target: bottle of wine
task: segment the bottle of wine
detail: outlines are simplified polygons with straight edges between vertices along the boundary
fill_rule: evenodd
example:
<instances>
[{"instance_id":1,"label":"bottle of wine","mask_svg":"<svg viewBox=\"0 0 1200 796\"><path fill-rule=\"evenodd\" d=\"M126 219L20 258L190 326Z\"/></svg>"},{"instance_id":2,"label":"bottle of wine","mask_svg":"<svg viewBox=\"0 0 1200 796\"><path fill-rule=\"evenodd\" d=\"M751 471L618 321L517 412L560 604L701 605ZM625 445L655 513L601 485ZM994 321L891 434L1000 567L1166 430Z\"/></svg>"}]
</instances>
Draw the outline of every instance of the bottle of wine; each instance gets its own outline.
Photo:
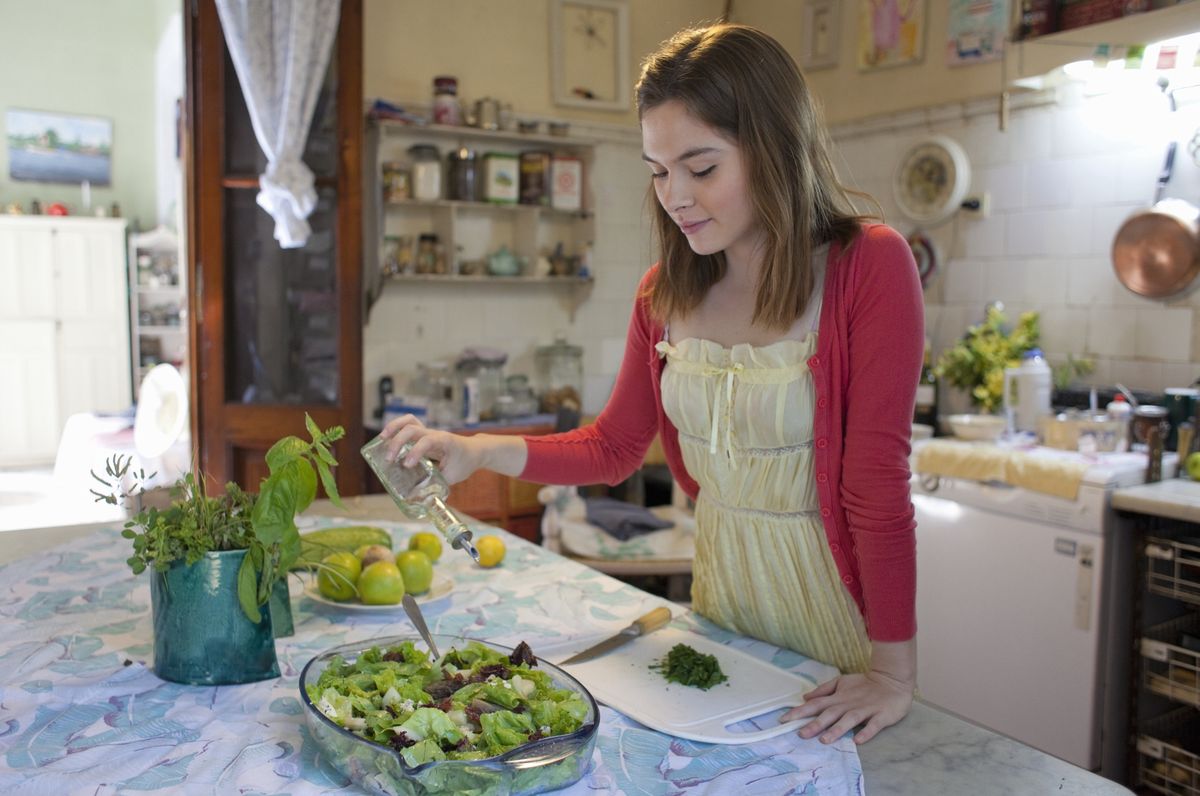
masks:
<instances>
[{"instance_id":1,"label":"bottle of wine","mask_svg":"<svg viewBox=\"0 0 1200 796\"><path fill-rule=\"evenodd\" d=\"M933 368L930 342L926 340L925 345L924 360L917 388L914 410L913 422L930 426L936 435L938 428L938 380Z\"/></svg>"},{"instance_id":2,"label":"bottle of wine","mask_svg":"<svg viewBox=\"0 0 1200 796\"><path fill-rule=\"evenodd\" d=\"M377 437L361 448L361 453L402 513L413 519L425 519L431 522L453 548L462 550L478 563L479 555L472 542L473 533L444 502L449 496L449 486L438 468L429 460L423 457L414 467L406 467L402 461L412 445L408 443L402 447L394 461L387 461L385 441L382 437Z\"/></svg>"}]
</instances>

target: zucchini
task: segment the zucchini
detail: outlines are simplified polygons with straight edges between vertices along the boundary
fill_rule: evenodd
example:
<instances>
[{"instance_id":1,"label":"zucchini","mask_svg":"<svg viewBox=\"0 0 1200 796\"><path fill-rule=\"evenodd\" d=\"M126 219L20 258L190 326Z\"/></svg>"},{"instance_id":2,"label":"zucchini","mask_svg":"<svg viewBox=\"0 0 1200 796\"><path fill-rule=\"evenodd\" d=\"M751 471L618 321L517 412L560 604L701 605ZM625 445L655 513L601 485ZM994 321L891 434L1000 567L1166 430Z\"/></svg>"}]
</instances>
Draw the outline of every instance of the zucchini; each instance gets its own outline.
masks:
<instances>
[{"instance_id":1,"label":"zucchini","mask_svg":"<svg viewBox=\"0 0 1200 796\"><path fill-rule=\"evenodd\" d=\"M300 534L301 544L301 554L292 569L304 569L315 565L332 552L341 551L353 552L364 545L379 544L391 549L393 545L392 535L387 530L374 526L346 526L320 529Z\"/></svg>"}]
</instances>

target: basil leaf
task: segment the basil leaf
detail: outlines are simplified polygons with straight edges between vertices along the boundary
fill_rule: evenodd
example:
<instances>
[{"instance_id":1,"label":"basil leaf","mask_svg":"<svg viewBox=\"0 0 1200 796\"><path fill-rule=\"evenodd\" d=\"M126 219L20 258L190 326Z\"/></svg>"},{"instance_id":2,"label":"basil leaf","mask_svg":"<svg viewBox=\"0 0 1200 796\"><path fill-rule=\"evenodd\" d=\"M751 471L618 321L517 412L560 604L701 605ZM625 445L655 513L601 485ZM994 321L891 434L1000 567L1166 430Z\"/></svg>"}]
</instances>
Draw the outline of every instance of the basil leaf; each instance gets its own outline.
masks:
<instances>
[{"instance_id":1,"label":"basil leaf","mask_svg":"<svg viewBox=\"0 0 1200 796\"><path fill-rule=\"evenodd\" d=\"M256 597L256 574L251 556L249 552L243 559L238 575L238 598L243 611L251 622L258 623L262 618Z\"/></svg>"}]
</instances>

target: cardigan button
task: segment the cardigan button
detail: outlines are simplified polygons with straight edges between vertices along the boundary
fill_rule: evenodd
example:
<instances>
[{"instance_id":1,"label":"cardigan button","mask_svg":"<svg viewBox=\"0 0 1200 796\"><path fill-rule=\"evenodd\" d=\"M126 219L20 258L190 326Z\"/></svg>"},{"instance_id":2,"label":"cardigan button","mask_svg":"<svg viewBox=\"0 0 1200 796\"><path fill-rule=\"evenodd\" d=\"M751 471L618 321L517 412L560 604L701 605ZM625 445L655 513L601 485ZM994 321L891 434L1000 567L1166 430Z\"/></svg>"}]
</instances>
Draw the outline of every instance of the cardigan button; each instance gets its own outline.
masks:
<instances>
[{"instance_id":1,"label":"cardigan button","mask_svg":"<svg viewBox=\"0 0 1200 796\"><path fill-rule=\"evenodd\" d=\"M843 582L848 585L854 582L854 577L848 574L842 577Z\"/></svg>"},{"instance_id":2,"label":"cardigan button","mask_svg":"<svg viewBox=\"0 0 1200 796\"><path fill-rule=\"evenodd\" d=\"M817 404L818 408L825 409L828 405L828 400L823 397L818 399Z\"/></svg>"},{"instance_id":3,"label":"cardigan button","mask_svg":"<svg viewBox=\"0 0 1200 796\"><path fill-rule=\"evenodd\" d=\"M819 472L816 477L817 482L823 484L828 481L828 475L824 472Z\"/></svg>"},{"instance_id":4,"label":"cardigan button","mask_svg":"<svg viewBox=\"0 0 1200 796\"><path fill-rule=\"evenodd\" d=\"M840 553L841 549L839 544L835 543L831 543L830 548L831 553L836 554Z\"/></svg>"},{"instance_id":5,"label":"cardigan button","mask_svg":"<svg viewBox=\"0 0 1200 796\"><path fill-rule=\"evenodd\" d=\"M812 369L818 368L820 365L820 360L818 356L812 356L807 362L808 366Z\"/></svg>"},{"instance_id":6,"label":"cardigan button","mask_svg":"<svg viewBox=\"0 0 1200 796\"><path fill-rule=\"evenodd\" d=\"M828 445L828 439L823 437L816 440L816 447L820 449L825 449Z\"/></svg>"},{"instance_id":7,"label":"cardigan button","mask_svg":"<svg viewBox=\"0 0 1200 796\"><path fill-rule=\"evenodd\" d=\"M824 518L829 518L832 514L831 510L827 507L822 507L820 511L820 515Z\"/></svg>"}]
</instances>

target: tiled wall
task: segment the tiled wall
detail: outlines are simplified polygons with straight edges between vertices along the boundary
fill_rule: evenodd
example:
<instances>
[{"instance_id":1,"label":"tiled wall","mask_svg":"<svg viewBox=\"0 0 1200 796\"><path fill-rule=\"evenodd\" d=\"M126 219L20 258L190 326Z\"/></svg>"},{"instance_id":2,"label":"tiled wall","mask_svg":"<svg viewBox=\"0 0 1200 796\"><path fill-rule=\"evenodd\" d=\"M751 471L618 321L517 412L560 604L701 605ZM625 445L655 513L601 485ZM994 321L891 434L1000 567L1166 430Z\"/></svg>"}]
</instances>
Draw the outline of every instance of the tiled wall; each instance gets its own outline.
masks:
<instances>
[{"instance_id":1,"label":"tiled wall","mask_svg":"<svg viewBox=\"0 0 1200 796\"><path fill-rule=\"evenodd\" d=\"M987 301L1003 300L1011 318L1028 309L1040 312L1043 345L1052 363L1063 362L1068 354L1093 357L1097 368L1087 383L1153 390L1190 385L1200 374L1200 289L1165 301L1147 300L1126 290L1115 277L1110 258L1111 242L1125 217L1151 202L1169 139L1179 143L1174 176L1165 195L1200 202L1200 171L1187 146L1200 127L1200 88L1176 91L1178 110L1172 115L1163 94L1150 85L1100 94L1076 84L1050 92L1017 96L1006 131L1000 131L997 100L951 106L880 118L835 130L844 178L881 200L888 222L906 234L915 228L897 212L892 199L892 176L902 154L918 139L935 132L953 137L968 152L973 172L970 195L989 194L991 209L986 219L963 215L927 232L942 253L938 271L926 289L927 327L935 353L953 344L969 325L981 319ZM966 408L966 397L950 395L942 411Z\"/></svg>"}]
</instances>

